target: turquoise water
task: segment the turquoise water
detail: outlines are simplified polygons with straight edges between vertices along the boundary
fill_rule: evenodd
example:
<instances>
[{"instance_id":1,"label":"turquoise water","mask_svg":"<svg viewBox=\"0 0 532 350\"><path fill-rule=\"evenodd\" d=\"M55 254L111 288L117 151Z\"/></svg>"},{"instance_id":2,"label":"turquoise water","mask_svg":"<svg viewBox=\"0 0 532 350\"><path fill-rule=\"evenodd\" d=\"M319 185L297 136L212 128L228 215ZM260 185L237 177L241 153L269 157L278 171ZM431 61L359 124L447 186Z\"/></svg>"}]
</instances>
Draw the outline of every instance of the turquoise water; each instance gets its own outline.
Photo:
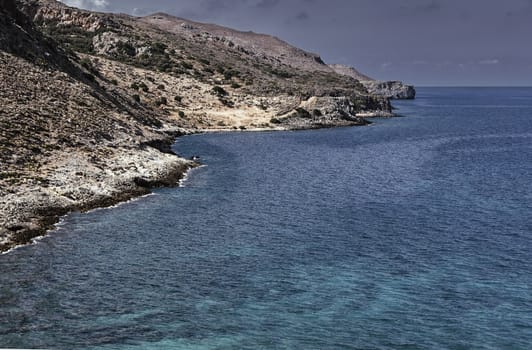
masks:
<instances>
[{"instance_id":1,"label":"turquoise water","mask_svg":"<svg viewBox=\"0 0 532 350\"><path fill-rule=\"evenodd\" d=\"M417 100L394 102L403 118L377 119L372 126L295 132L215 134L179 138L174 149L185 156L200 155L205 166L192 172L182 188L158 189L153 195L112 208L68 216L58 229L37 243L0 256L0 347L87 349L530 349L532 334L532 88L481 89L419 88Z\"/></svg>"}]
</instances>

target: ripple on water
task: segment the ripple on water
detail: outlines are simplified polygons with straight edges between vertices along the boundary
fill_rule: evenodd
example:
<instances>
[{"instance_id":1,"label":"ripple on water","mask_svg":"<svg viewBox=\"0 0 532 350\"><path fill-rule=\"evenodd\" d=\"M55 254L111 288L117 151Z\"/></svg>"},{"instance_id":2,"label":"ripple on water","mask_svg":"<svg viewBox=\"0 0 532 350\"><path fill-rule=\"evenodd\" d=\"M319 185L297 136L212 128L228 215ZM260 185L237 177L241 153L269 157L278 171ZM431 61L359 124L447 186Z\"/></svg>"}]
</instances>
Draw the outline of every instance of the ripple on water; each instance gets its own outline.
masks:
<instances>
[{"instance_id":1,"label":"ripple on water","mask_svg":"<svg viewBox=\"0 0 532 350\"><path fill-rule=\"evenodd\" d=\"M197 135L178 139L175 148L186 157L199 153L205 166L192 170L179 188L156 190L154 195L109 209L69 215L48 238L0 257L0 344L5 347L109 349L340 348L424 349L429 348L527 349L532 342L531 251L532 156L530 144L532 132L530 89L420 89L417 100L395 102L404 118L377 120L371 128L347 128L295 132Z\"/></svg>"}]
</instances>

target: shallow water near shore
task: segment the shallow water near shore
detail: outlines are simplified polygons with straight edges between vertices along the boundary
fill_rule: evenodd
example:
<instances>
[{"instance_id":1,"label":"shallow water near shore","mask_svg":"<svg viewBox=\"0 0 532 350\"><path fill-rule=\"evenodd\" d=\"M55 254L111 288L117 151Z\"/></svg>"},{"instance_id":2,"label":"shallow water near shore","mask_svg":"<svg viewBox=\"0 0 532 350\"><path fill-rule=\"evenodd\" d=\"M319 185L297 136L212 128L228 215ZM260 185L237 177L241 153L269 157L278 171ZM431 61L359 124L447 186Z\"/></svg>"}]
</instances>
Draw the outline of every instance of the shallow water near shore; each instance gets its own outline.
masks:
<instances>
[{"instance_id":1,"label":"shallow water near shore","mask_svg":"<svg viewBox=\"0 0 532 350\"><path fill-rule=\"evenodd\" d=\"M532 88L420 88L417 100L393 102L404 118L375 119L372 126L291 132L207 134L183 137L176 141L175 150L184 156L200 155L204 166L193 170L179 188L159 189L152 195L109 209L69 215L55 231L37 243L0 256L0 347L75 349L230 349L234 348L305 349L528 349L532 340Z\"/></svg>"}]
</instances>

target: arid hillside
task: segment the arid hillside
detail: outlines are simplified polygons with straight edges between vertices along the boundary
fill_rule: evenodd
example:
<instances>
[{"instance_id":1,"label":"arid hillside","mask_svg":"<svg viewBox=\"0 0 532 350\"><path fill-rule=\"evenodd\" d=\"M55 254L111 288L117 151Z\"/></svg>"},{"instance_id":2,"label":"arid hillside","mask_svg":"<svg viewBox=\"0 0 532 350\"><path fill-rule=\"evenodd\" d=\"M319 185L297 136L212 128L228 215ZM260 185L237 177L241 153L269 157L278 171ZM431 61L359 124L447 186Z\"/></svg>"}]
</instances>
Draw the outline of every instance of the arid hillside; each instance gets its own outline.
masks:
<instances>
[{"instance_id":1,"label":"arid hillside","mask_svg":"<svg viewBox=\"0 0 532 350\"><path fill-rule=\"evenodd\" d=\"M193 162L181 159L170 151L169 146L177 135L194 132L225 130L284 130L367 124L365 116L392 116L389 98L370 92L354 77L337 73L316 55L294 47L274 37L193 22L163 14L157 14L141 18L124 15L99 13L72 8L54 0L0 0L0 251L24 243L41 234L64 213L114 203L149 191L151 186L172 185Z\"/></svg>"}]
</instances>

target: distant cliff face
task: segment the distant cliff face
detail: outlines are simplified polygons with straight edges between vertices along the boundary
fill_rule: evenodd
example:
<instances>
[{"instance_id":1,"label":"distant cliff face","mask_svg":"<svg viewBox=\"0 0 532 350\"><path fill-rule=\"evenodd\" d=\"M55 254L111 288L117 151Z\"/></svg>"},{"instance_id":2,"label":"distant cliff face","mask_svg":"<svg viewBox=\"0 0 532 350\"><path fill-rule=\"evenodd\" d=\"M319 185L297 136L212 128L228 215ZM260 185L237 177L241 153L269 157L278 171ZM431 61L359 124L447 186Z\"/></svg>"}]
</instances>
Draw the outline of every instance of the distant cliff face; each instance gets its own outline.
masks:
<instances>
[{"instance_id":1,"label":"distant cliff face","mask_svg":"<svg viewBox=\"0 0 532 350\"><path fill-rule=\"evenodd\" d=\"M414 99L416 94L415 88L411 85L407 85L400 81L378 81L363 74L356 70L355 68L343 65L336 64L332 65L329 65L333 70L339 74L352 77L360 81L363 86L367 89L370 94L382 96L393 99Z\"/></svg>"},{"instance_id":2,"label":"distant cliff face","mask_svg":"<svg viewBox=\"0 0 532 350\"><path fill-rule=\"evenodd\" d=\"M411 85L407 85L399 81L360 81L367 89L369 93L384 96L393 99L415 99L416 94L415 88Z\"/></svg>"}]
</instances>

